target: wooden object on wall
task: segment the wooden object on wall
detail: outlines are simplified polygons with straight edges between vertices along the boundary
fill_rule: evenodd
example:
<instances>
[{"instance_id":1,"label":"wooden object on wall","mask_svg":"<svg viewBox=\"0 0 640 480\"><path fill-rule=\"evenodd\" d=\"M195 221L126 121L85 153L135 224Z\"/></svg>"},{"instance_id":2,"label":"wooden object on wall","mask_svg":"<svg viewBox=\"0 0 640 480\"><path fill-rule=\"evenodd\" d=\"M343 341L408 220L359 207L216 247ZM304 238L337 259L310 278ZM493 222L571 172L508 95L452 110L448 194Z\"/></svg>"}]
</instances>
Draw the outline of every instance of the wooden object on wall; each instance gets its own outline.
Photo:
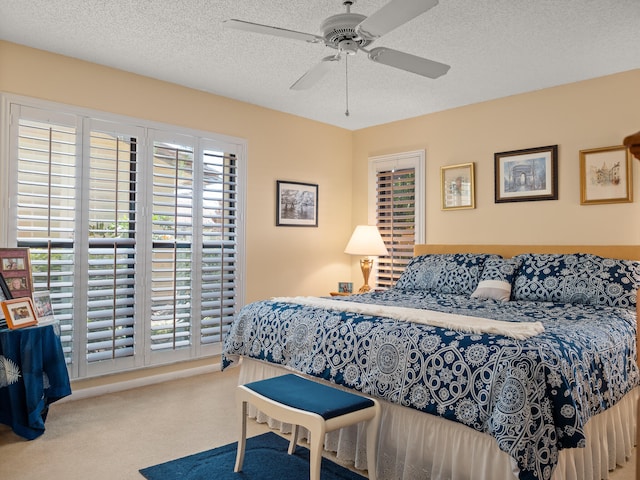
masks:
<instances>
[{"instance_id":1,"label":"wooden object on wall","mask_svg":"<svg viewBox=\"0 0 640 480\"><path fill-rule=\"evenodd\" d=\"M630 151L633 156L640 160L640 130L634 134L628 136L624 139L623 143Z\"/></svg>"}]
</instances>

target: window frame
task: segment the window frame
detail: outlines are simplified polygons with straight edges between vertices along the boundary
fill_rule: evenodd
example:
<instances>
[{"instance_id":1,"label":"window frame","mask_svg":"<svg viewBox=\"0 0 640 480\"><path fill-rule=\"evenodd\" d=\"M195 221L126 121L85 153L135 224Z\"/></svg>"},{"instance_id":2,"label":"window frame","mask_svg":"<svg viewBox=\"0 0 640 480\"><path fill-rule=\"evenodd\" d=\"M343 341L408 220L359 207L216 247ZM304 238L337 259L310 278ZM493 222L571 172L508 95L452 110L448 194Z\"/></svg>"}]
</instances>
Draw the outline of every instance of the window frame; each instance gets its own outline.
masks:
<instances>
[{"instance_id":1,"label":"window frame","mask_svg":"<svg viewBox=\"0 0 640 480\"><path fill-rule=\"evenodd\" d=\"M143 198L150 198L152 165L144 165L148 158L143 159L152 149L153 139L184 136L194 139L195 164L202 159L205 151L211 151L213 146L233 155L236 167L235 177L236 221L234 267L236 312L245 304L245 275L246 227L245 223L247 163L247 140L203 130L190 129L174 125L43 100L0 92L0 189L10 194L0 197L0 246L16 246L18 233L13 228L17 212L15 201L16 188L11 185L11 179L17 176L17 162L11 162L12 157L16 159L18 144L12 140L14 125L20 118L12 118L12 105L43 111L54 124L59 118L65 124L74 123L76 128L76 157L87 158L88 144L84 143L91 129L85 123L114 123L127 128L139 128L146 132L137 152L140 163L136 173L139 177L139 191ZM136 320L136 335L142 327L143 348L136 347L134 361L119 362L122 368L111 369L107 362L90 365L86 357L86 325L75 312L86 312L86 298L79 299L79 295L74 298L73 361L69 364L70 378L84 378L136 368L144 368L186 360L210 357L221 353L222 342L202 343L199 335L201 318L194 318L192 322L198 323L197 334L190 347L158 355L149 349L149 322ZM144 304L136 305L136 318L147 318L150 311L150 296L144 298ZM149 269L150 246L144 246L137 261ZM76 269L83 268L87 262L88 252L81 252ZM141 203L139 217L150 215L151 205ZM201 222L194 222L194 237L202 236ZM76 180L77 186L87 181L88 168ZM193 201L194 211L201 206L199 197ZM201 282L199 277L191 288L199 288ZM80 228L85 234L89 226L81 224ZM151 232L144 226L145 235L151 238ZM149 272L141 272L141 278L148 278ZM83 272L81 276L86 280L87 273ZM87 286L83 285L83 292L87 291ZM88 221L88 216L79 221ZM81 188L89 188L86 184Z\"/></svg>"},{"instance_id":2,"label":"window frame","mask_svg":"<svg viewBox=\"0 0 640 480\"><path fill-rule=\"evenodd\" d=\"M425 243L426 222L425 218L426 204L425 206L426 190L425 168L426 162L426 155L425 150L417 150L372 157L368 157L368 197L367 201L368 211L368 224L377 226L377 177L379 172L407 169L413 168L415 172L415 206L415 244ZM372 276L375 280L377 287L378 275L378 268L376 263L372 272Z\"/></svg>"}]
</instances>

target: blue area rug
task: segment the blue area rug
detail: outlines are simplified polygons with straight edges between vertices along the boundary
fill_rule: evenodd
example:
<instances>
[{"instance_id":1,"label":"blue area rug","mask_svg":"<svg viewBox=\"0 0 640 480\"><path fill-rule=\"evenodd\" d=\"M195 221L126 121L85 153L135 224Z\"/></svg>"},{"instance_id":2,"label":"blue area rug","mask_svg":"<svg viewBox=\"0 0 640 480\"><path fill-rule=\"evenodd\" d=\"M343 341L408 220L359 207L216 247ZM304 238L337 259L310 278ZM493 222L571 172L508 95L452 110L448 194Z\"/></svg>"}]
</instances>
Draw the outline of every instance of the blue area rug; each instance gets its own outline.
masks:
<instances>
[{"instance_id":1,"label":"blue area rug","mask_svg":"<svg viewBox=\"0 0 640 480\"><path fill-rule=\"evenodd\" d=\"M242 480L309 480L309 450L298 445L293 455L288 455L287 451L289 441L274 433L270 432L265 434L247 439L243 468L242 472L234 473L237 442L140 470L141 474L148 480ZM321 466L321 480L367 480L365 477L323 458Z\"/></svg>"}]
</instances>

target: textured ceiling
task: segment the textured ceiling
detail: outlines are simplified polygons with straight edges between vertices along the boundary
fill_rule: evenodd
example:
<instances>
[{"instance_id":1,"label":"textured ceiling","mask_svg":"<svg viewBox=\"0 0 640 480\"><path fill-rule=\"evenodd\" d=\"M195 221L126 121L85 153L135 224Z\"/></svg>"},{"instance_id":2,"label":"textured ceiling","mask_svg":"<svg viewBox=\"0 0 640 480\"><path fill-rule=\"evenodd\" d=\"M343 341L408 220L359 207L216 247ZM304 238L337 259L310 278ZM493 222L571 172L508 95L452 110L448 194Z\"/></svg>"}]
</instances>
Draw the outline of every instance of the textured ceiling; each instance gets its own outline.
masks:
<instances>
[{"instance_id":1,"label":"textured ceiling","mask_svg":"<svg viewBox=\"0 0 640 480\"><path fill-rule=\"evenodd\" d=\"M640 68L640 0L441 0L437 6L374 42L373 47L385 46L452 65L447 75L434 80L371 62L363 51L349 58L348 87L349 118L345 116L346 89L344 60L311 90L293 91L288 87L317 62L334 51L322 45L222 28L222 20L234 18L320 35L320 25L327 16L344 12L341 0L272 1L257 0L0 0L0 39L86 60L255 104L353 130L515 94L633 69ZM388 0L357 0L351 10L368 16L386 4Z\"/></svg>"}]
</instances>

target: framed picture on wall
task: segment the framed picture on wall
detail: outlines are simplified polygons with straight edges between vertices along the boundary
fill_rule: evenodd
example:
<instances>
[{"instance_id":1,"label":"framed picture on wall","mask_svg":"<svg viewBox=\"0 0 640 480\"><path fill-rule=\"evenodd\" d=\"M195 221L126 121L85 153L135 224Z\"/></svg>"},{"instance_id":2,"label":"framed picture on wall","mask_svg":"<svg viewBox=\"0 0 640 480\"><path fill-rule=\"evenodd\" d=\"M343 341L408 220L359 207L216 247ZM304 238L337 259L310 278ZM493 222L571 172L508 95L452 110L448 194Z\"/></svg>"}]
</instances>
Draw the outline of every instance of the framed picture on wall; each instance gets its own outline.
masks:
<instances>
[{"instance_id":1,"label":"framed picture on wall","mask_svg":"<svg viewBox=\"0 0 640 480\"><path fill-rule=\"evenodd\" d=\"M624 146L613 146L580 151L580 167L581 205L620 203L628 203L633 201L632 163L629 149Z\"/></svg>"},{"instance_id":2,"label":"framed picture on wall","mask_svg":"<svg viewBox=\"0 0 640 480\"><path fill-rule=\"evenodd\" d=\"M314 227L318 227L318 185L298 182L280 181L278 180L276 184L276 226L293 226Z\"/></svg>"},{"instance_id":3,"label":"framed picture on wall","mask_svg":"<svg viewBox=\"0 0 640 480\"><path fill-rule=\"evenodd\" d=\"M441 188L442 210L467 209L471 209L475 208L475 194L474 163L468 163L441 167Z\"/></svg>"},{"instance_id":4,"label":"framed picture on wall","mask_svg":"<svg viewBox=\"0 0 640 480\"><path fill-rule=\"evenodd\" d=\"M558 180L557 165L558 145L549 146L495 153L494 157L495 185L495 203L525 201L558 200Z\"/></svg>"},{"instance_id":5,"label":"framed picture on wall","mask_svg":"<svg viewBox=\"0 0 640 480\"><path fill-rule=\"evenodd\" d=\"M4 279L13 298L26 297L31 297L32 291L32 281L30 261L30 253L29 248L23 248L17 247L15 248L0 248L0 272Z\"/></svg>"}]
</instances>

